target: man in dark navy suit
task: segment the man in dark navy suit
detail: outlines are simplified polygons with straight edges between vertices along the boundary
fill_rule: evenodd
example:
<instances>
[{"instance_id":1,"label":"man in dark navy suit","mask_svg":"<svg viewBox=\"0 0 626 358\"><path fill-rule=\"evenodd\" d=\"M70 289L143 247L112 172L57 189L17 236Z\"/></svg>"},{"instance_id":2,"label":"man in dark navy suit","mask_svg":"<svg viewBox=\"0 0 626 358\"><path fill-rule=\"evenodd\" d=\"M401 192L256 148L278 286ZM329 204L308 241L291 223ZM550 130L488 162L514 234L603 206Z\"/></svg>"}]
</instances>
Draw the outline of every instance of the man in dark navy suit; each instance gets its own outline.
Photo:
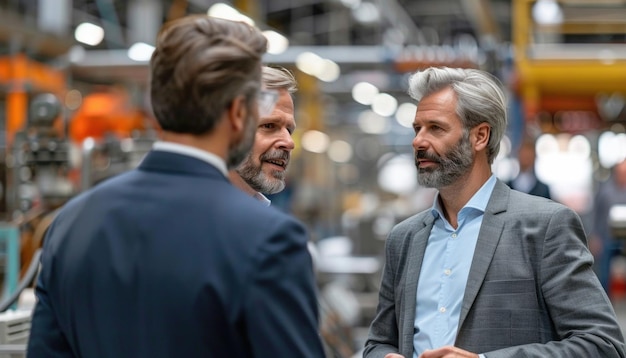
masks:
<instances>
[{"instance_id":1,"label":"man in dark navy suit","mask_svg":"<svg viewBox=\"0 0 626 358\"><path fill-rule=\"evenodd\" d=\"M530 137L525 137L520 145L518 153L518 159L520 167L520 172L514 179L506 184L513 189L533 195L551 199L551 194L549 186L537 178L534 170L536 158L535 140Z\"/></svg>"},{"instance_id":2,"label":"man in dark navy suit","mask_svg":"<svg viewBox=\"0 0 626 358\"><path fill-rule=\"evenodd\" d=\"M319 337L316 291L305 229L302 224L272 208L268 208L232 185L227 178L227 169L235 167L245 158L253 143L257 119L271 110L275 97L266 95L260 85L261 59L267 45L259 30L243 23L195 15L169 23L161 30L151 62L151 97L153 110L162 130L162 138L136 169L106 181L69 202L51 224L45 239L41 272L37 286L37 297L27 355L31 357L134 357L324 357Z\"/></svg>"}]
</instances>

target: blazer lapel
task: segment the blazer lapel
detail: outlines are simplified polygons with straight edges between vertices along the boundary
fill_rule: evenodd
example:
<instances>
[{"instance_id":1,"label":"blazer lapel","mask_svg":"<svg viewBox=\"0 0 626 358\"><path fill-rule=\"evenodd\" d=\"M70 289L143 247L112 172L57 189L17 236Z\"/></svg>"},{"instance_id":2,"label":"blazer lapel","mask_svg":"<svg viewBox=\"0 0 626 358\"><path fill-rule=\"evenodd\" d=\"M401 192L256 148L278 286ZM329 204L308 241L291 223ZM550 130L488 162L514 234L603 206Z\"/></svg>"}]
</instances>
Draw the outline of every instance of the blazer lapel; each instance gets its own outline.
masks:
<instances>
[{"instance_id":1,"label":"blazer lapel","mask_svg":"<svg viewBox=\"0 0 626 358\"><path fill-rule=\"evenodd\" d=\"M483 282L493 257L504 227L505 220L497 215L506 211L509 199L510 190L505 184L498 180L495 186L485 211L476 246L473 260L471 266L463 300L458 328L460 330Z\"/></svg>"},{"instance_id":2,"label":"blazer lapel","mask_svg":"<svg viewBox=\"0 0 626 358\"><path fill-rule=\"evenodd\" d=\"M406 356L412 356L413 348L413 336L416 307L416 293L420 271L422 264L424 255L430 232L434 223L434 218L431 213L427 213L425 219L416 225L424 225L412 236L409 248L405 272L403 277L405 278L404 287L404 293L400 309L400 312L405 312L402 316L401 339L402 339L401 352Z\"/></svg>"}]
</instances>

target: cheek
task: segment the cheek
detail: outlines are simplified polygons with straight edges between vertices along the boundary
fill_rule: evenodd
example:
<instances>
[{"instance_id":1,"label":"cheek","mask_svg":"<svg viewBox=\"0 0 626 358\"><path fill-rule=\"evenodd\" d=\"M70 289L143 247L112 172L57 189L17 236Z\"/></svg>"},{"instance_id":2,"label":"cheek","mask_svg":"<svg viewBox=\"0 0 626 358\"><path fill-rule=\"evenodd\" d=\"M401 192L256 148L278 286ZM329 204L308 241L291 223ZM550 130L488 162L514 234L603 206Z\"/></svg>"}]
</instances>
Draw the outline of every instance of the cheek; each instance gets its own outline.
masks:
<instances>
[{"instance_id":1,"label":"cheek","mask_svg":"<svg viewBox=\"0 0 626 358\"><path fill-rule=\"evenodd\" d=\"M271 149L271 145L272 141L265 135L257 132L256 136L255 137L255 143L252 150L252 154L255 159L256 160L265 153Z\"/></svg>"}]
</instances>

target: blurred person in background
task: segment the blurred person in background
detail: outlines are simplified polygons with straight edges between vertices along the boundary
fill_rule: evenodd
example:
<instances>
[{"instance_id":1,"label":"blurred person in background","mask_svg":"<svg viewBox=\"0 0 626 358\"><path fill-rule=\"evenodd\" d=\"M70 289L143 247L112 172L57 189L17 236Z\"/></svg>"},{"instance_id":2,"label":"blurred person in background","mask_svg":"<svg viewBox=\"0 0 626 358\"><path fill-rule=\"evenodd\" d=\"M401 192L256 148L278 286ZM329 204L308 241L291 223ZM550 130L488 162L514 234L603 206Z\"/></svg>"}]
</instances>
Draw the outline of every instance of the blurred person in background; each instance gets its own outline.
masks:
<instances>
[{"instance_id":1,"label":"blurred person in background","mask_svg":"<svg viewBox=\"0 0 626 358\"><path fill-rule=\"evenodd\" d=\"M536 141L532 138L526 135L522 140L518 153L518 158L520 170L519 174L512 180L507 183L511 188L528 194L540 196L551 199L550 189L548 185L538 179L535 173L536 151Z\"/></svg>"},{"instance_id":2,"label":"blurred person in background","mask_svg":"<svg viewBox=\"0 0 626 358\"><path fill-rule=\"evenodd\" d=\"M292 95L297 89L297 82L291 73L286 68L264 66L262 70L262 83L264 88L275 97L275 104L269 115L261 117L257 125L254 145L242 163L237 167L229 171L229 176L233 184L252 196L265 203L269 206L271 202L264 194L276 194L285 188L286 171L290 161L291 152L295 147L292 135L296 127L294 116L294 104Z\"/></svg>"},{"instance_id":3,"label":"blurred person in background","mask_svg":"<svg viewBox=\"0 0 626 358\"><path fill-rule=\"evenodd\" d=\"M596 269L600 280L607 293L611 296L611 263L614 257L620 254L623 248L623 241L613 236L609 221L609 213L612 207L616 205L626 205L626 158L611 168L611 178L600 185L598 190L594 199L593 224L590 239L590 246L596 257Z\"/></svg>"},{"instance_id":4,"label":"blurred person in background","mask_svg":"<svg viewBox=\"0 0 626 358\"><path fill-rule=\"evenodd\" d=\"M438 189L432 208L417 214L396 225L387 238L386 254L377 310L365 345L364 358L507 357L625 357L624 340L613 309L592 268L593 258L586 245L586 238L580 218L574 211L556 202L510 189L491 172L491 165L498 152L507 123L505 98L499 81L486 72L472 69L430 68L412 75L409 82L409 94L419 102L413 125L415 136L412 142L420 185Z\"/></svg>"},{"instance_id":5,"label":"blurred person in background","mask_svg":"<svg viewBox=\"0 0 626 358\"><path fill-rule=\"evenodd\" d=\"M161 128L161 138L136 169L106 181L70 201L55 218L45 238L41 272L36 289L38 301L34 312L27 353L28 357L116 357L322 357L324 353L318 331L318 312L314 278L304 225L276 210L264 207L230 183L227 170L240 165L252 146L261 109L271 107L261 88L261 60L268 43L259 30L244 23L201 16L189 16L166 24L160 32L151 61L151 98L154 114Z\"/></svg>"}]
</instances>

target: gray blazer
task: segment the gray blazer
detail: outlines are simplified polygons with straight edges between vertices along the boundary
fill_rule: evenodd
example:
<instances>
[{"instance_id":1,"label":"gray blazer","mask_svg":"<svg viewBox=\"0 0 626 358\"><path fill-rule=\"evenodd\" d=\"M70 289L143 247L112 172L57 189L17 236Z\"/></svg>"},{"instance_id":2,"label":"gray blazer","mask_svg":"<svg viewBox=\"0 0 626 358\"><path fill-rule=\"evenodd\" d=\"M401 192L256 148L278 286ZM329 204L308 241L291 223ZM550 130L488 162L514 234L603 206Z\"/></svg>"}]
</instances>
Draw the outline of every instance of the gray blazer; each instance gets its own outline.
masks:
<instances>
[{"instance_id":1,"label":"gray blazer","mask_svg":"<svg viewBox=\"0 0 626 358\"><path fill-rule=\"evenodd\" d=\"M486 208L464 296L455 346L476 353L483 353L487 358L508 357L595 358L626 357L624 340L612 306L592 269L593 258L586 245L586 237L579 216L570 209L550 200L512 190L499 180ZM386 244L386 262L383 274L376 317L371 325L363 357L383 357L388 353L398 352L408 358L413 358L413 343L416 290L425 249L434 220L429 209L396 225L388 237Z\"/></svg>"}]
</instances>

